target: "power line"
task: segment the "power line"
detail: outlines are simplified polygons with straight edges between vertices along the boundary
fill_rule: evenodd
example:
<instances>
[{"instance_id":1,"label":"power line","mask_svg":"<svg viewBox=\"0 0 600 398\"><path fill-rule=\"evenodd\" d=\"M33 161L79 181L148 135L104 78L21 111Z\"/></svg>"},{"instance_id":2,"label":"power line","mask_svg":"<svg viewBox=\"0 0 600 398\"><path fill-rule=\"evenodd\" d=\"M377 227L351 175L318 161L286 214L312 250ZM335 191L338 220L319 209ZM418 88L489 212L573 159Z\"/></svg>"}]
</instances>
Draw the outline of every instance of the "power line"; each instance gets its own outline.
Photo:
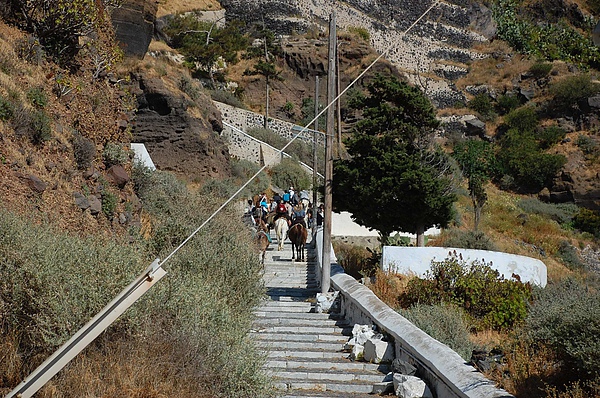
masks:
<instances>
[{"instance_id":1,"label":"power line","mask_svg":"<svg viewBox=\"0 0 600 398\"><path fill-rule=\"evenodd\" d=\"M287 149L297 137L305 131L325 112L362 77L390 50L394 47L394 43L392 43L370 64L343 90L309 122L284 146L249 179L215 211L195 230L159 264L161 267L195 236L199 231L233 200L272 162L281 157L281 153ZM405 35L432 10L434 6L438 4L439 0L435 0L423 13L420 17L413 22L403 33Z\"/></svg>"}]
</instances>

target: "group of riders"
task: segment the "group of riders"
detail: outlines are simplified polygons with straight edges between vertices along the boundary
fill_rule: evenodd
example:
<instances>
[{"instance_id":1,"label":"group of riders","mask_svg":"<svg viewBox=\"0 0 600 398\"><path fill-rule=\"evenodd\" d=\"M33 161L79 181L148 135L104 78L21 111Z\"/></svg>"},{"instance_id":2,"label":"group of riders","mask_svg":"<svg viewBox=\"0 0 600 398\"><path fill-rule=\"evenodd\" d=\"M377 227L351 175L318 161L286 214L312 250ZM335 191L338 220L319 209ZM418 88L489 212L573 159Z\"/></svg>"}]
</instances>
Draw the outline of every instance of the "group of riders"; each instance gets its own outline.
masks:
<instances>
[{"instance_id":1,"label":"group of riders","mask_svg":"<svg viewBox=\"0 0 600 398\"><path fill-rule=\"evenodd\" d=\"M292 185L288 190L285 190L283 194L275 193L270 201L265 192L258 195L256 200L248 199L248 207L245 212L252 214L253 222L255 224L261 220L268 225L273 225L280 218L286 218L289 227L297 224L301 224L306 228L311 227L313 220L310 199L308 191L304 190L297 193ZM317 214L317 225L322 224L322 209L323 205L321 205Z\"/></svg>"}]
</instances>

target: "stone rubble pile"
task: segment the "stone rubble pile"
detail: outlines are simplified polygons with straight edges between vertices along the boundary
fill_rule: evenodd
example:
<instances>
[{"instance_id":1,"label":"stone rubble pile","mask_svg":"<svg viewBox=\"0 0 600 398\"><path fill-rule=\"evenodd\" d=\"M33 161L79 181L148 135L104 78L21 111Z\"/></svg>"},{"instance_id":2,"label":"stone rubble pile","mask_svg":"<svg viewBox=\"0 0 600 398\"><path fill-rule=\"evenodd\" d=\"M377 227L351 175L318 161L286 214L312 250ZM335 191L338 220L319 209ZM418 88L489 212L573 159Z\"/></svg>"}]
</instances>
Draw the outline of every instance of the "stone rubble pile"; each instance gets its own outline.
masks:
<instances>
[{"instance_id":1,"label":"stone rubble pile","mask_svg":"<svg viewBox=\"0 0 600 398\"><path fill-rule=\"evenodd\" d=\"M343 350L350 353L350 358L354 361L361 361L378 364L385 363L391 363L391 372L387 375L382 383L378 383L374 385L373 392L381 395L392 394L398 397L407 398L434 398L429 388L421 378L415 376L417 369L409 363L398 358L394 358L394 345L385 339L384 335L375 331L375 326L355 324L352 331L352 337L344 345Z\"/></svg>"}]
</instances>

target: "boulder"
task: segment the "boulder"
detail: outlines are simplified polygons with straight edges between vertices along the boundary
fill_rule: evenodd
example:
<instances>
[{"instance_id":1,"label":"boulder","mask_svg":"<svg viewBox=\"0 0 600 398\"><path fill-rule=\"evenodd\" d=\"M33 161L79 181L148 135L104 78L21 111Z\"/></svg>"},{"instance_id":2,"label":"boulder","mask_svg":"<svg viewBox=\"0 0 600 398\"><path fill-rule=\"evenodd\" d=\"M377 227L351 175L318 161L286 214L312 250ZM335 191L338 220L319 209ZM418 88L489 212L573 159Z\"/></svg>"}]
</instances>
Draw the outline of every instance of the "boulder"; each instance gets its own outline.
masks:
<instances>
[{"instance_id":1,"label":"boulder","mask_svg":"<svg viewBox=\"0 0 600 398\"><path fill-rule=\"evenodd\" d=\"M113 184L117 186L121 189L129 182L130 178L128 174L122 165L113 165L107 172L107 179Z\"/></svg>"},{"instance_id":2,"label":"boulder","mask_svg":"<svg viewBox=\"0 0 600 398\"><path fill-rule=\"evenodd\" d=\"M144 0L124 0L121 5L112 11L111 16L112 22L115 30L116 38L120 46L127 55L143 58L147 51L153 36L156 13L158 9L158 5L156 1Z\"/></svg>"},{"instance_id":3,"label":"boulder","mask_svg":"<svg viewBox=\"0 0 600 398\"><path fill-rule=\"evenodd\" d=\"M88 200L84 195L79 192L74 192L73 194L75 202L75 203L80 209L84 211L90 207L90 204Z\"/></svg>"},{"instance_id":4,"label":"boulder","mask_svg":"<svg viewBox=\"0 0 600 398\"><path fill-rule=\"evenodd\" d=\"M29 175L27 178L27 185L35 192L39 193L43 193L47 188L47 184L38 177L34 175Z\"/></svg>"},{"instance_id":5,"label":"boulder","mask_svg":"<svg viewBox=\"0 0 600 398\"><path fill-rule=\"evenodd\" d=\"M417 368L412 365L406 361L403 360L399 358L397 358L392 361L392 370L394 373L398 373L406 375L413 376L415 375Z\"/></svg>"},{"instance_id":6,"label":"boulder","mask_svg":"<svg viewBox=\"0 0 600 398\"><path fill-rule=\"evenodd\" d=\"M486 127L485 123L476 117L465 120L465 125L468 136L476 136L482 138L482 139L486 137Z\"/></svg>"},{"instance_id":7,"label":"boulder","mask_svg":"<svg viewBox=\"0 0 600 398\"><path fill-rule=\"evenodd\" d=\"M414 376L410 376L399 374L394 374L394 379L393 379L396 396L404 398L433 398L433 394L431 392L429 388L424 381L419 378Z\"/></svg>"},{"instance_id":8,"label":"boulder","mask_svg":"<svg viewBox=\"0 0 600 398\"><path fill-rule=\"evenodd\" d=\"M394 358L394 349L392 344L388 342L381 339L375 338L371 338L365 342L364 346L364 350L363 357L365 361L378 364L381 363L387 363L391 362Z\"/></svg>"},{"instance_id":9,"label":"boulder","mask_svg":"<svg viewBox=\"0 0 600 398\"><path fill-rule=\"evenodd\" d=\"M100 213L102 210L102 204L99 198L95 195L91 195L87 197L90 206L89 207L90 212L92 215L96 215Z\"/></svg>"}]
</instances>

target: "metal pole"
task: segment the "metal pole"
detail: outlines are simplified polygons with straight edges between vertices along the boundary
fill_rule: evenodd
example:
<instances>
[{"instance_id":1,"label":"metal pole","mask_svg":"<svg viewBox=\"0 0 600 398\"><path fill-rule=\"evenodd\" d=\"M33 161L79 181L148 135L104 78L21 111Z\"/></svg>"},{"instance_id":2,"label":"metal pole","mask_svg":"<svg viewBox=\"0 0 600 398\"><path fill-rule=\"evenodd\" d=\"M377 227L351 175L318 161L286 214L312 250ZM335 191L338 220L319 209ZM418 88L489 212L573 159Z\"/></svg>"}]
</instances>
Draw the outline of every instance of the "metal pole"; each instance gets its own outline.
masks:
<instances>
[{"instance_id":1,"label":"metal pole","mask_svg":"<svg viewBox=\"0 0 600 398\"><path fill-rule=\"evenodd\" d=\"M89 344L128 308L167 273L159 264L159 259L156 259L139 277L126 288L70 339L4 398L19 397L17 398L28 398L32 396Z\"/></svg>"},{"instance_id":2,"label":"metal pole","mask_svg":"<svg viewBox=\"0 0 600 398\"><path fill-rule=\"evenodd\" d=\"M335 128L335 121L334 106L329 106L327 110L327 120L325 162L325 186L324 209L323 232L322 276L321 293L327 293L330 287L331 259L332 195L333 163L333 140ZM328 97L327 104L331 104L335 96L336 84L335 86L336 65L335 61L336 33L335 12L330 13L329 36L328 63Z\"/></svg>"},{"instance_id":3,"label":"metal pole","mask_svg":"<svg viewBox=\"0 0 600 398\"><path fill-rule=\"evenodd\" d=\"M317 212L318 208L317 177L317 164L318 160L317 155L317 144L318 136L317 138L318 126L318 118L315 118L314 124L313 139L313 181L312 202L313 206L312 213L313 218L312 223L312 238L314 241L317 231ZM318 115L319 111L319 76L315 74L315 84L314 107L314 116ZM313 243L313 247L317 247Z\"/></svg>"}]
</instances>

